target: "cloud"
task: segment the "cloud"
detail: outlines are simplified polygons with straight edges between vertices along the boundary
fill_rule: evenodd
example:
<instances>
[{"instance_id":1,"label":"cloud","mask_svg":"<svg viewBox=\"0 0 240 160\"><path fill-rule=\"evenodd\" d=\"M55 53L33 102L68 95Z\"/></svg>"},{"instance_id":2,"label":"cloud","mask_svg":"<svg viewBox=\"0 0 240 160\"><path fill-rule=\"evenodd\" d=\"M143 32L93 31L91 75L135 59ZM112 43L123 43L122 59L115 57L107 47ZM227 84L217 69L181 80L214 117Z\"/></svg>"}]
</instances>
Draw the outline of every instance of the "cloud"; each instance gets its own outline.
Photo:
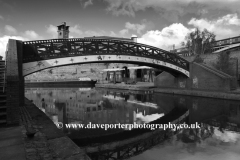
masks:
<instances>
[{"instance_id":1,"label":"cloud","mask_svg":"<svg viewBox=\"0 0 240 160\"><path fill-rule=\"evenodd\" d=\"M4 17L0 15L0 19L4 20Z\"/></svg>"},{"instance_id":2,"label":"cloud","mask_svg":"<svg viewBox=\"0 0 240 160\"><path fill-rule=\"evenodd\" d=\"M201 29L202 30L205 28L215 33L217 39L221 39L236 36L240 34L239 26L240 28L240 20L237 15L238 14L229 14L224 16L223 16L213 20L203 19L198 19L194 18L189 21L188 24Z\"/></svg>"},{"instance_id":3,"label":"cloud","mask_svg":"<svg viewBox=\"0 0 240 160\"><path fill-rule=\"evenodd\" d=\"M120 0L115 1L109 0L105 0L109 5L106 10L110 12L112 12L113 15L117 16L122 15L126 15L134 17L135 16L135 12L141 9L144 10L145 6L141 7L137 5L136 6L135 0L124 0L126 1Z\"/></svg>"},{"instance_id":4,"label":"cloud","mask_svg":"<svg viewBox=\"0 0 240 160\"><path fill-rule=\"evenodd\" d=\"M218 24L233 25L238 25L239 27L240 23L240 18L239 20L237 14L229 14L225 16L223 16L223 17L218 19L217 22Z\"/></svg>"},{"instance_id":5,"label":"cloud","mask_svg":"<svg viewBox=\"0 0 240 160\"><path fill-rule=\"evenodd\" d=\"M57 27L51 24L45 28L47 29L46 32L52 36L50 37L56 39L58 36Z\"/></svg>"},{"instance_id":6,"label":"cloud","mask_svg":"<svg viewBox=\"0 0 240 160\"><path fill-rule=\"evenodd\" d=\"M84 8L85 8L90 5L93 5L92 0L89 0L84 3Z\"/></svg>"},{"instance_id":7,"label":"cloud","mask_svg":"<svg viewBox=\"0 0 240 160\"><path fill-rule=\"evenodd\" d=\"M123 29L119 31L119 32L121 36L126 36L124 35L128 34L128 29Z\"/></svg>"},{"instance_id":8,"label":"cloud","mask_svg":"<svg viewBox=\"0 0 240 160\"><path fill-rule=\"evenodd\" d=\"M206 29L212 32L216 35L216 39L222 39L239 35L240 33L239 26L240 28L240 19L237 14L228 14L221 17L211 20L200 18L201 19L192 18L188 23L189 26L187 27L180 23L174 23L171 25L162 29L163 30L149 30L138 38L138 42L158 47L167 50L169 50L173 48L171 47L175 44L176 48L181 47L181 42L183 42L185 38L186 35L193 30L193 28L197 27L201 30ZM128 29L132 28L135 28L134 25L129 25ZM130 31L128 30L122 30L122 33L128 33L125 31Z\"/></svg>"},{"instance_id":9,"label":"cloud","mask_svg":"<svg viewBox=\"0 0 240 160\"><path fill-rule=\"evenodd\" d=\"M6 25L4 29L5 29L5 32L9 35L16 35L17 34L17 30L13 27L9 25Z\"/></svg>"},{"instance_id":10,"label":"cloud","mask_svg":"<svg viewBox=\"0 0 240 160\"><path fill-rule=\"evenodd\" d=\"M109 36L116 37L117 37L117 35L114 31L110 31L110 32Z\"/></svg>"},{"instance_id":11,"label":"cloud","mask_svg":"<svg viewBox=\"0 0 240 160\"><path fill-rule=\"evenodd\" d=\"M229 11L232 13L240 12L240 1L238 0L210 0L212 1L206 0L114 0L104 0L108 5L106 9L109 12L116 16L122 15L126 15L131 17L135 17L137 11L143 11L150 8L157 12L159 14L166 19L171 22L178 22L179 18L187 14L192 14L196 15L201 16L208 13L209 11L213 11L215 14L219 14L220 11Z\"/></svg>"},{"instance_id":12,"label":"cloud","mask_svg":"<svg viewBox=\"0 0 240 160\"><path fill-rule=\"evenodd\" d=\"M127 22L125 26L128 30L133 30L137 32L138 34L142 34L141 33L146 27L146 25L144 24L133 24L129 22Z\"/></svg>"},{"instance_id":13,"label":"cloud","mask_svg":"<svg viewBox=\"0 0 240 160\"><path fill-rule=\"evenodd\" d=\"M79 0L81 4L83 7L84 8L89 7L87 6L93 5L93 4L92 0Z\"/></svg>"},{"instance_id":14,"label":"cloud","mask_svg":"<svg viewBox=\"0 0 240 160\"><path fill-rule=\"evenodd\" d=\"M174 45L178 47L180 47L180 43L185 40L184 39L187 34L190 30L184 26L180 23L175 23L171 25L162 29L163 30L154 30L148 31L139 38L138 39L137 41L140 43L146 44L161 48L162 49L168 50L172 49L173 44Z\"/></svg>"},{"instance_id":15,"label":"cloud","mask_svg":"<svg viewBox=\"0 0 240 160\"><path fill-rule=\"evenodd\" d=\"M69 28L70 33L71 34L69 35L74 34L75 38L76 37L83 34L83 32L80 27L79 25L75 25L75 26Z\"/></svg>"},{"instance_id":16,"label":"cloud","mask_svg":"<svg viewBox=\"0 0 240 160\"><path fill-rule=\"evenodd\" d=\"M40 36L36 33L37 32L30 30L28 30L23 33L24 37L28 38L26 39L35 40L39 40L44 38Z\"/></svg>"},{"instance_id":17,"label":"cloud","mask_svg":"<svg viewBox=\"0 0 240 160\"><path fill-rule=\"evenodd\" d=\"M150 21L145 20L147 19L143 19L141 22L141 24L135 23L135 24L130 22L126 22L125 24L125 28L120 31L119 30L120 35L124 36L130 32L131 31L133 31L137 33L138 34L142 34L143 32L143 31L152 29L154 26L154 24Z\"/></svg>"},{"instance_id":18,"label":"cloud","mask_svg":"<svg viewBox=\"0 0 240 160\"><path fill-rule=\"evenodd\" d=\"M25 38L23 39L30 40L36 40L43 39L43 37L39 36L36 32L32 30L28 30L24 32L19 32L13 27L9 25L7 25L3 28L5 29L5 34L8 36L20 36Z\"/></svg>"}]
</instances>

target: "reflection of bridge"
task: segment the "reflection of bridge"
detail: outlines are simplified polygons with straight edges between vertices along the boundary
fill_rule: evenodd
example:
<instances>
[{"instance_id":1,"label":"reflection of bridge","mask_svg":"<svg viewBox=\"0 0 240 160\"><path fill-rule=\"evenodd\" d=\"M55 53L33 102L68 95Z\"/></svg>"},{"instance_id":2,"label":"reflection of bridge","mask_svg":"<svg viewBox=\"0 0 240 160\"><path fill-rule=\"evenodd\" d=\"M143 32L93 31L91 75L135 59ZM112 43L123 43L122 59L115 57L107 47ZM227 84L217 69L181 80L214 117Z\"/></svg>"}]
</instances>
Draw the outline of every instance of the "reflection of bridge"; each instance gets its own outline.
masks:
<instances>
[{"instance_id":1,"label":"reflection of bridge","mask_svg":"<svg viewBox=\"0 0 240 160\"><path fill-rule=\"evenodd\" d=\"M210 125L216 127L221 127L225 130L236 132L240 133L240 126L238 124L229 122L222 122L225 124L223 124L215 119L212 119L205 122L206 123Z\"/></svg>"},{"instance_id":2,"label":"reflection of bridge","mask_svg":"<svg viewBox=\"0 0 240 160\"><path fill-rule=\"evenodd\" d=\"M171 132L173 131L167 130L158 129L154 131L150 131L146 129L147 130L138 130L134 131L134 130L127 132L129 133L133 132L132 136L135 135L135 136L130 138L126 136L123 140L110 143L106 143L99 146L93 147L85 147L85 149L88 155L94 160L103 159L107 160L118 159L126 159L137 155L158 144L162 142L167 138L173 134L175 133ZM176 112L176 110L171 113L157 120L159 122L156 124L161 124L161 122L164 123L164 118L166 124L166 119L173 123L177 123L177 124L185 122L188 116L189 112L183 111L185 112L178 113L177 117L175 117L171 114L175 112ZM171 119L167 119L172 116L173 116ZM137 134L135 133L140 132Z\"/></svg>"}]
</instances>

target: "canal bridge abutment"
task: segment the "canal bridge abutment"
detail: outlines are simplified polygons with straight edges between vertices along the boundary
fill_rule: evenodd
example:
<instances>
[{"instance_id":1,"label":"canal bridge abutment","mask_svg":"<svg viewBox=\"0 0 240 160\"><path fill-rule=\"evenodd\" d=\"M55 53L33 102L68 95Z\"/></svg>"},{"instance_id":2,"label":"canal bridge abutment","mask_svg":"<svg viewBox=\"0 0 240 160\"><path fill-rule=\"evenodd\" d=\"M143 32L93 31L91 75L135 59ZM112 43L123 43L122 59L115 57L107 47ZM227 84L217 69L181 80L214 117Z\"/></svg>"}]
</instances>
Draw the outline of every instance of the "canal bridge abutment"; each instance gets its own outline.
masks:
<instances>
[{"instance_id":1,"label":"canal bridge abutment","mask_svg":"<svg viewBox=\"0 0 240 160\"><path fill-rule=\"evenodd\" d=\"M223 92L237 89L237 78L231 76L220 71L203 64L195 63L197 62L194 62L190 63L190 77L183 76L181 75L177 75L177 76L167 72L163 72L156 77L154 83L155 86L159 88L164 88L183 89L194 90L215 91L223 91Z\"/></svg>"}]
</instances>

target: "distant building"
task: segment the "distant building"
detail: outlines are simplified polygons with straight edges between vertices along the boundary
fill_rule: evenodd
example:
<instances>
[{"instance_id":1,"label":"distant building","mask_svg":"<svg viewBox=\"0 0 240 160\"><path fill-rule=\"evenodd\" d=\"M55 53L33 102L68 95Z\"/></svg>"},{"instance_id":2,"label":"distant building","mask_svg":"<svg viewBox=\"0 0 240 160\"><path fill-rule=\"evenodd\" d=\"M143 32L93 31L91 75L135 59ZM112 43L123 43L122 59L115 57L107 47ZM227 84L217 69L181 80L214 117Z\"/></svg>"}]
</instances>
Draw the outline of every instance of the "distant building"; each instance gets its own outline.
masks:
<instances>
[{"instance_id":1,"label":"distant building","mask_svg":"<svg viewBox=\"0 0 240 160\"><path fill-rule=\"evenodd\" d=\"M58 27L58 39L65 39L69 38L69 26L66 26L66 22L64 22L60 25L56 27Z\"/></svg>"},{"instance_id":2,"label":"distant building","mask_svg":"<svg viewBox=\"0 0 240 160\"><path fill-rule=\"evenodd\" d=\"M130 38L134 41L132 42L137 42L137 38L139 38L135 35L134 35Z\"/></svg>"}]
</instances>

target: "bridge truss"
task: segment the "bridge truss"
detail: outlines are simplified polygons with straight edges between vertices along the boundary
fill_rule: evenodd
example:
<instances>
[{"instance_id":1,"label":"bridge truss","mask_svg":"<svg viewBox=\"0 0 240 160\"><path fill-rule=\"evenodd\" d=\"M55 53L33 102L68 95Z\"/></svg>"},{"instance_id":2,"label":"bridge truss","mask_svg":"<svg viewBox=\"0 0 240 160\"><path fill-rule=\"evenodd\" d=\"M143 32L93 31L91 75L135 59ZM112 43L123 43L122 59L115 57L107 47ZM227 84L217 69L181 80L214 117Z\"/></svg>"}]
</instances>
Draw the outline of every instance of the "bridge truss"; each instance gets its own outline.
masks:
<instances>
[{"instance_id":1,"label":"bridge truss","mask_svg":"<svg viewBox=\"0 0 240 160\"><path fill-rule=\"evenodd\" d=\"M155 47L139 43L128 41L121 40L103 39L88 39L80 38L76 39L74 38L72 39L55 39L49 40L27 41L23 42L23 63L26 63L38 61L53 59L69 57L85 56L94 55L124 55L141 57L150 58L164 62L172 64L186 70L189 70L189 62L175 54L169 52Z\"/></svg>"}]
</instances>

